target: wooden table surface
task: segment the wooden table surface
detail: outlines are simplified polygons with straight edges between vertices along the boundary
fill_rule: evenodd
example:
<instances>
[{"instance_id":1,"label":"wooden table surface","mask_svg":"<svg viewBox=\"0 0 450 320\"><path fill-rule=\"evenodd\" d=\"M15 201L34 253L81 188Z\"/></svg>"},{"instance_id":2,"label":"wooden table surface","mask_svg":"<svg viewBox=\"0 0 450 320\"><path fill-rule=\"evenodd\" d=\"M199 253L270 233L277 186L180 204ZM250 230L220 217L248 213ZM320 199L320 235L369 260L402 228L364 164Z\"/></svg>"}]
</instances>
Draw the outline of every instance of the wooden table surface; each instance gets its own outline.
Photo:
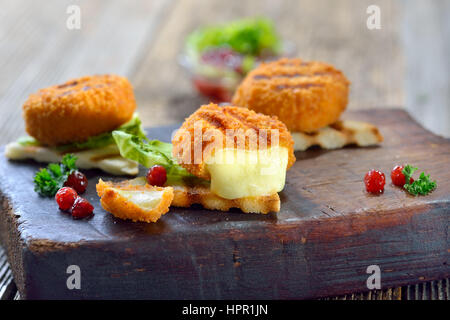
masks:
<instances>
[{"instance_id":1,"label":"wooden table surface","mask_svg":"<svg viewBox=\"0 0 450 320\"><path fill-rule=\"evenodd\" d=\"M2 44L0 54L0 145L8 142L24 134L21 106L30 93L44 87L65 81L69 78L98 73L116 73L127 76L134 85L139 109L146 127L179 122L206 101L193 92L188 75L177 62L186 35L200 25L226 21L240 17L263 15L273 19L281 36L295 44L297 56L310 60L322 60L332 63L342 70L352 82L349 109L406 106L417 120L436 133L450 136L450 82L449 77L450 1L429 1L427 7L422 0L410 0L406 6L402 1L383 0L343 0L339 1L317 0L265 0L246 0L206 1L199 0L63 1L0 0L0 40ZM67 6L75 3L81 8L81 30L69 30L66 26ZM381 10L381 30L369 30L366 25L367 15L366 10L369 4L377 4Z\"/></svg>"},{"instance_id":2,"label":"wooden table surface","mask_svg":"<svg viewBox=\"0 0 450 320\"><path fill-rule=\"evenodd\" d=\"M87 74L115 73L127 76L134 86L139 110L145 126L157 126L179 122L196 109L204 100L193 92L188 75L177 62L186 34L201 25L225 21L241 17L264 15L274 20L281 36L295 44L296 55L307 60L323 60L331 63L343 71L352 82L349 109L359 109L379 107L406 107L417 120L435 133L450 137L450 61L450 1L426 1L358 0L328 1L324 0L247 0L205 1L199 0L99 1L95 0L62 1L0 0L0 69L0 146L25 134L21 113L21 106L29 94L41 88ZM373 3L381 8L381 30L370 30L366 27L367 7ZM74 4L81 8L81 29L71 31L66 27L67 7ZM448 297L448 279L441 283L441 289L429 289L446 293L437 297ZM0 275L0 287L6 277L3 271ZM8 270L1 261L0 270Z\"/></svg>"}]
</instances>

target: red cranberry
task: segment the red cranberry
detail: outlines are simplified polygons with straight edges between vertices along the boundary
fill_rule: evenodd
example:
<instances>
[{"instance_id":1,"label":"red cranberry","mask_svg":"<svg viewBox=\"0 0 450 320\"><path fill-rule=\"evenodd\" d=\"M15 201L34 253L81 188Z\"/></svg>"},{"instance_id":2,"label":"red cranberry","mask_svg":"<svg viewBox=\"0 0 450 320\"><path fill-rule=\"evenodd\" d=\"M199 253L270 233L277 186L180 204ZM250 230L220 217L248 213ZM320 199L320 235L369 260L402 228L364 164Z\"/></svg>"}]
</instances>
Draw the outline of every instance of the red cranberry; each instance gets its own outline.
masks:
<instances>
[{"instance_id":1,"label":"red cranberry","mask_svg":"<svg viewBox=\"0 0 450 320\"><path fill-rule=\"evenodd\" d=\"M371 170L365 174L364 180L367 192L374 193L381 193L384 191L385 179L385 174L377 170Z\"/></svg>"},{"instance_id":2,"label":"red cranberry","mask_svg":"<svg viewBox=\"0 0 450 320\"><path fill-rule=\"evenodd\" d=\"M196 77L192 81L195 88L203 95L209 98L214 102L222 102L231 100L232 96L229 90L224 86L218 82L217 83L213 81L208 81L207 79Z\"/></svg>"},{"instance_id":3,"label":"red cranberry","mask_svg":"<svg viewBox=\"0 0 450 320\"><path fill-rule=\"evenodd\" d=\"M74 189L80 194L84 193L88 185L88 181L85 175L79 171L73 171L68 177L64 185L70 187Z\"/></svg>"},{"instance_id":4,"label":"red cranberry","mask_svg":"<svg viewBox=\"0 0 450 320\"><path fill-rule=\"evenodd\" d=\"M391 172L391 179L393 184L397 186L403 187L404 186L406 182L405 181L406 179L403 173L404 166L400 166L398 165L394 167ZM410 180L409 184L410 184L415 180L412 178L410 178Z\"/></svg>"},{"instance_id":5,"label":"red cranberry","mask_svg":"<svg viewBox=\"0 0 450 320\"><path fill-rule=\"evenodd\" d=\"M241 54L228 48L218 48L214 49L208 50L202 54L201 58L203 62L209 64L214 65L220 67L226 67L232 69L238 73L242 73L242 66L243 58Z\"/></svg>"},{"instance_id":6,"label":"red cranberry","mask_svg":"<svg viewBox=\"0 0 450 320\"><path fill-rule=\"evenodd\" d=\"M163 186L167 180L167 178L166 169L162 166L158 165L154 165L154 166L150 168L147 174L147 180L150 185L159 186Z\"/></svg>"},{"instance_id":7,"label":"red cranberry","mask_svg":"<svg viewBox=\"0 0 450 320\"><path fill-rule=\"evenodd\" d=\"M93 213L94 207L85 199L81 197L78 197L75 201L72 207L72 216L75 218L80 218L78 219L84 218L89 216Z\"/></svg>"},{"instance_id":8,"label":"red cranberry","mask_svg":"<svg viewBox=\"0 0 450 320\"><path fill-rule=\"evenodd\" d=\"M59 189L55 196L55 199L59 206L60 210L66 211L70 209L73 205L78 196L77 192L73 189L69 187L64 187L60 189Z\"/></svg>"}]
</instances>

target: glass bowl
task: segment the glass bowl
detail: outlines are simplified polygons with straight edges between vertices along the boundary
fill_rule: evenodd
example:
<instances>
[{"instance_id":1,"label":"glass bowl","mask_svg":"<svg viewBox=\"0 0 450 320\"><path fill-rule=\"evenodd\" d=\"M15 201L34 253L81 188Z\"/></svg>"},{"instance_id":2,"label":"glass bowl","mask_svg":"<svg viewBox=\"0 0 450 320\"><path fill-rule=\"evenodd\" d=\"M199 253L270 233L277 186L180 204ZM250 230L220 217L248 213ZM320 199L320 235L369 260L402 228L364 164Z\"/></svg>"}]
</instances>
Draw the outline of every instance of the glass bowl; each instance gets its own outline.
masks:
<instances>
[{"instance_id":1,"label":"glass bowl","mask_svg":"<svg viewBox=\"0 0 450 320\"><path fill-rule=\"evenodd\" d=\"M187 71L191 80L193 86L198 93L216 103L225 102L230 102L233 95L236 89L248 72L243 72L229 66L219 66L208 63L202 62L200 58L193 58L184 52L179 55L178 60L179 64ZM275 56L268 56L255 58L253 67L255 67L262 62L276 60L282 57L292 57L295 52L295 45L291 42L283 42L282 54Z\"/></svg>"}]
</instances>

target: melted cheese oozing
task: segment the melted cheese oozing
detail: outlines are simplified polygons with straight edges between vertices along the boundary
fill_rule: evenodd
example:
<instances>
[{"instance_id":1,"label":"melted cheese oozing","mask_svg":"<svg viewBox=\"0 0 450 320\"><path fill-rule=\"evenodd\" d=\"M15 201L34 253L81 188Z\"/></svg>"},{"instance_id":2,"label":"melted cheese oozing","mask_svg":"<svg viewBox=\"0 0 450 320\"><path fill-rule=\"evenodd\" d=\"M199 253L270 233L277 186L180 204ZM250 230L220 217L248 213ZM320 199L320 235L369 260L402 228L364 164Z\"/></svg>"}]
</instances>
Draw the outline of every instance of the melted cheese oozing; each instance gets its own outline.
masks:
<instances>
[{"instance_id":1,"label":"melted cheese oozing","mask_svg":"<svg viewBox=\"0 0 450 320\"><path fill-rule=\"evenodd\" d=\"M144 191L138 190L134 191L115 189L118 193L129 201L140 207L144 210L150 210L155 208L161 201L164 191L156 191L158 190L150 191Z\"/></svg>"},{"instance_id":2,"label":"melted cheese oozing","mask_svg":"<svg viewBox=\"0 0 450 320\"><path fill-rule=\"evenodd\" d=\"M232 199L270 195L280 191L284 188L288 158L288 152L287 148L281 147L273 147L266 150L254 150L254 151L235 149L221 149L216 151L206 162L206 166L211 176L211 191L221 197L228 199Z\"/></svg>"}]
</instances>

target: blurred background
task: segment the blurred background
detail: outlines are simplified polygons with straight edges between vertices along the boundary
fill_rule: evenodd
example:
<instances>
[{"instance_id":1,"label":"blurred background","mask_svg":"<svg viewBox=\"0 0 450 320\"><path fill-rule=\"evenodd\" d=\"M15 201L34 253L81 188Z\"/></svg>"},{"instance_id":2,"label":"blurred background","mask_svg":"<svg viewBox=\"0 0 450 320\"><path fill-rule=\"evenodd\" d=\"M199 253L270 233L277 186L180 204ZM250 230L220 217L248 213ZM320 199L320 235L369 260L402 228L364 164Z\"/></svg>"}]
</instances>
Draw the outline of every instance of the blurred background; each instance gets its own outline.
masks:
<instances>
[{"instance_id":1,"label":"blurred background","mask_svg":"<svg viewBox=\"0 0 450 320\"><path fill-rule=\"evenodd\" d=\"M293 48L292 55L308 60L321 60L333 64L344 72L352 83L348 109L389 108L404 108L425 127L438 134L450 137L450 0L369 0L225 0L151 0L145 1L131 0L48 0L42 1L20 0L2 0L0 14L0 145L24 135L21 107L28 95L40 88L63 82L71 78L91 74L114 73L127 76L133 84L141 118L146 126L156 126L180 122L207 100L196 93L192 85L189 73L178 63L187 35L200 26L225 22L245 17L263 16L272 20L281 38L291 43ZM380 7L380 29L368 29L367 24L367 9L371 4ZM80 28L68 28L68 19L74 12L67 9L75 4L80 10Z\"/></svg>"}]
</instances>

